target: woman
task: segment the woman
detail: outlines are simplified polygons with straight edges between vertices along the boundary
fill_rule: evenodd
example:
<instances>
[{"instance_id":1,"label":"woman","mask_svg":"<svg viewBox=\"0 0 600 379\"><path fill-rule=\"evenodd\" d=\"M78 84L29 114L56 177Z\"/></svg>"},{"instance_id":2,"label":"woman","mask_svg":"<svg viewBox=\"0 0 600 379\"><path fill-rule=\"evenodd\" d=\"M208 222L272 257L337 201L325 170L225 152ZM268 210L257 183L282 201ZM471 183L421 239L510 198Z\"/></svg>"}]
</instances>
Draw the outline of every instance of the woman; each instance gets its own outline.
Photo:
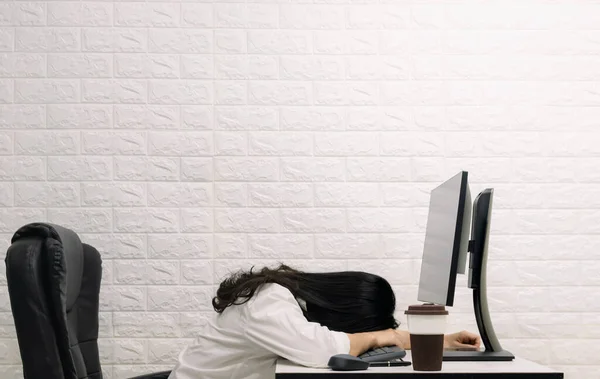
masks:
<instances>
[{"instance_id":1,"label":"woman","mask_svg":"<svg viewBox=\"0 0 600 379\"><path fill-rule=\"evenodd\" d=\"M390 284L379 276L361 272L307 273L296 270L281 264L277 269L264 268L258 272L249 271L236 273L222 282L212 303L216 313L210 322L205 335L200 336L189 346L180 353L178 363L168 379L266 379L275 377L275 363L278 357L286 358L298 364L310 367L326 367L330 356L338 354L349 354L357 356L373 348L396 345L407 349L411 348L408 331L396 330L398 324L394 317L395 305L395 296ZM479 348L480 338L466 331L445 336L445 347Z\"/></svg>"}]
</instances>

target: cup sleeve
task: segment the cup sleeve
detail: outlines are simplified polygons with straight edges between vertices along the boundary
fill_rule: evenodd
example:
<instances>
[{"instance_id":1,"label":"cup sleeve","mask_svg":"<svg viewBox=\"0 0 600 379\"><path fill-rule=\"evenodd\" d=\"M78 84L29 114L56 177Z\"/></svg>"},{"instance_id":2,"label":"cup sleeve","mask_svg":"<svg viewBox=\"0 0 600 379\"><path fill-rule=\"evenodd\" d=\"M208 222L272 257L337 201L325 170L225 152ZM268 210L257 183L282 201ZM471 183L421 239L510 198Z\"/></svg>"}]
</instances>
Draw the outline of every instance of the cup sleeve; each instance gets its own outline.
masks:
<instances>
[{"instance_id":1,"label":"cup sleeve","mask_svg":"<svg viewBox=\"0 0 600 379\"><path fill-rule=\"evenodd\" d=\"M274 285L261 289L247 305L242 313L245 335L251 342L279 356L301 365L309 367L326 368L330 357L337 354L348 354L350 350L350 341L348 335L342 332L333 331L317 323L308 321L303 314L301 309L290 291L280 285Z\"/></svg>"}]
</instances>

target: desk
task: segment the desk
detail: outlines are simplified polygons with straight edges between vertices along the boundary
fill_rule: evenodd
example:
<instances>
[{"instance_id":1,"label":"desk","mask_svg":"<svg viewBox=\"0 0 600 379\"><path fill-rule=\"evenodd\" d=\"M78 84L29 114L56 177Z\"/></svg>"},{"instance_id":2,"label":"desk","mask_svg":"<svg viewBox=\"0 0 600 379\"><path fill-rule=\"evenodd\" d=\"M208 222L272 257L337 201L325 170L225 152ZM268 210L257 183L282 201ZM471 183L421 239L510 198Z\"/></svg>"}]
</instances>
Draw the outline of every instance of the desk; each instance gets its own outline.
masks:
<instances>
[{"instance_id":1,"label":"desk","mask_svg":"<svg viewBox=\"0 0 600 379\"><path fill-rule=\"evenodd\" d=\"M443 379L522 379L564 379L563 373L524 359L516 357L513 361L505 362L443 362L442 372L426 372L414 371L412 366L402 367L374 367L364 371L352 371L344 372L321 369L307 368L283 359L278 360L276 367L276 379L331 379L335 376L340 376L345 379L366 378L372 379L409 378L424 379L428 378ZM412 361L409 349L404 360Z\"/></svg>"}]
</instances>

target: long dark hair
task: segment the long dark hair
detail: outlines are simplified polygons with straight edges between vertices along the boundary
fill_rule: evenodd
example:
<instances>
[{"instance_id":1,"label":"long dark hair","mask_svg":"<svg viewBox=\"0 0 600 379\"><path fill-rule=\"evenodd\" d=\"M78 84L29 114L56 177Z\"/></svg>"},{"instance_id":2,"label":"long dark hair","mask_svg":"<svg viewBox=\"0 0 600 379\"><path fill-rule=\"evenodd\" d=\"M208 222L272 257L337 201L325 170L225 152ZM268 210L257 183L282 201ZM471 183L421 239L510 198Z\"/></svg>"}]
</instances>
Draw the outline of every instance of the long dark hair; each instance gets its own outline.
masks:
<instances>
[{"instance_id":1,"label":"long dark hair","mask_svg":"<svg viewBox=\"0 0 600 379\"><path fill-rule=\"evenodd\" d=\"M281 263L278 267L273 269L265 267L255 273L252 267L249 271L240 271L225 279L220 285L215 296L211 301L216 312L221 313L229 306L242 304L248 301L263 284L276 283L286 288L296 297L306 301L305 317L310 321L317 322L332 330L350 333L374 331L398 327L398 323L394 317L395 305L395 295L389 283L380 276L364 272L350 271L323 273L311 273L299 271Z\"/></svg>"}]
</instances>

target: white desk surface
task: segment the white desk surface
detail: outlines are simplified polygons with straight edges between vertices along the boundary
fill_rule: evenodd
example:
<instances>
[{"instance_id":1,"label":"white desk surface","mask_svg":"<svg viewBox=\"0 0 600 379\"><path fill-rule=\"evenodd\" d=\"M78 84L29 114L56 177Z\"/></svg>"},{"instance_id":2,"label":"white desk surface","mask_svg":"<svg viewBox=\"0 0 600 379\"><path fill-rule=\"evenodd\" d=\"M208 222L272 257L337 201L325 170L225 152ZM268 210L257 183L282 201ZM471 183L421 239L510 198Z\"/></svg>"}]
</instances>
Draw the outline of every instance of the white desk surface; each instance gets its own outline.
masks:
<instances>
[{"instance_id":1,"label":"white desk surface","mask_svg":"<svg viewBox=\"0 0 600 379\"><path fill-rule=\"evenodd\" d=\"M562 373L531 361L516 357L513 361L497 362L464 362L444 361L442 371L436 372L427 372L415 371L412 366L386 367L374 367L361 371L333 371L329 369L317 369L304 367L283 359L278 360L276 368L276 374L306 374L334 374L338 375L351 374L355 375L360 373L367 374L409 374L413 375L418 374L430 375L435 374L439 375L450 374L486 374L555 374L550 377L562 378ZM412 361L409 349L404 360Z\"/></svg>"}]
</instances>

